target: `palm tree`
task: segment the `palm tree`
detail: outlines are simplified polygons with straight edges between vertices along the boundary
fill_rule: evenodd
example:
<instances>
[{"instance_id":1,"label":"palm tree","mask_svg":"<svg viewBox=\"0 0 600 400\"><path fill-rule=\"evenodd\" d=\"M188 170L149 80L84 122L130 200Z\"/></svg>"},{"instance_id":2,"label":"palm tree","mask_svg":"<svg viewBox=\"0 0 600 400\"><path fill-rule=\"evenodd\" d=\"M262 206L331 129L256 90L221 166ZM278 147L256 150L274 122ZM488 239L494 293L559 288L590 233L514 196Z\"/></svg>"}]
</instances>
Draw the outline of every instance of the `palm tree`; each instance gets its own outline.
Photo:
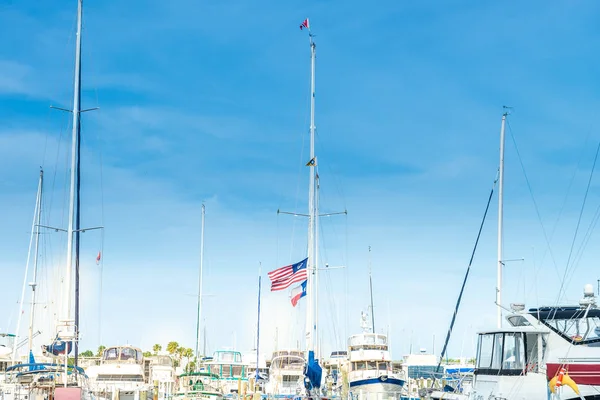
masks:
<instances>
[{"instance_id":1,"label":"palm tree","mask_svg":"<svg viewBox=\"0 0 600 400\"><path fill-rule=\"evenodd\" d=\"M178 358L180 362L180 364L183 357L184 357L186 352L186 348L182 347L180 347L176 350Z\"/></svg>"},{"instance_id":2,"label":"palm tree","mask_svg":"<svg viewBox=\"0 0 600 400\"><path fill-rule=\"evenodd\" d=\"M183 353L183 356L187 358L188 364L188 365L190 364L190 360L194 355L194 353L192 349L190 348L186 348Z\"/></svg>"},{"instance_id":3,"label":"palm tree","mask_svg":"<svg viewBox=\"0 0 600 400\"><path fill-rule=\"evenodd\" d=\"M162 346L159 344L155 344L153 347L154 354L156 355L162 350Z\"/></svg>"},{"instance_id":4,"label":"palm tree","mask_svg":"<svg viewBox=\"0 0 600 400\"><path fill-rule=\"evenodd\" d=\"M97 350L97 357L101 357L103 353L103 351L107 348L103 345L100 345Z\"/></svg>"},{"instance_id":5,"label":"palm tree","mask_svg":"<svg viewBox=\"0 0 600 400\"><path fill-rule=\"evenodd\" d=\"M166 348L169 353L169 354L174 355L178 350L179 346L178 342L172 341L167 344L167 348Z\"/></svg>"}]
</instances>

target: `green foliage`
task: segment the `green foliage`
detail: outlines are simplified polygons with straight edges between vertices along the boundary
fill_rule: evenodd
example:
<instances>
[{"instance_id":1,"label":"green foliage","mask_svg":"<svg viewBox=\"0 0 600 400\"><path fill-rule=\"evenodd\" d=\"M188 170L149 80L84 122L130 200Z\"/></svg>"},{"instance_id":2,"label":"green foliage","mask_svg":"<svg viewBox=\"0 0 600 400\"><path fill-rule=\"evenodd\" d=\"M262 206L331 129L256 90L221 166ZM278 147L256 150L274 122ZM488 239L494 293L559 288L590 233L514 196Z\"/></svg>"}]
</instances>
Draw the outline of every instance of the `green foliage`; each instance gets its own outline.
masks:
<instances>
[{"instance_id":1,"label":"green foliage","mask_svg":"<svg viewBox=\"0 0 600 400\"><path fill-rule=\"evenodd\" d=\"M196 362L194 361L190 361L192 362L188 362L187 366L186 364L185 372L190 373L195 371L196 369Z\"/></svg>"},{"instance_id":2,"label":"green foliage","mask_svg":"<svg viewBox=\"0 0 600 400\"><path fill-rule=\"evenodd\" d=\"M172 355L178 352L179 346L178 342L172 341L167 344L167 351Z\"/></svg>"},{"instance_id":3,"label":"green foliage","mask_svg":"<svg viewBox=\"0 0 600 400\"><path fill-rule=\"evenodd\" d=\"M81 353L80 354L81 357L94 357L94 352L91 350L87 350Z\"/></svg>"},{"instance_id":4,"label":"green foliage","mask_svg":"<svg viewBox=\"0 0 600 400\"><path fill-rule=\"evenodd\" d=\"M155 344L153 347L153 351L156 356L162 349L162 346L159 344Z\"/></svg>"},{"instance_id":5,"label":"green foliage","mask_svg":"<svg viewBox=\"0 0 600 400\"><path fill-rule=\"evenodd\" d=\"M97 354L96 355L97 357L101 357L103 353L103 351L107 348L103 345L100 345L97 350Z\"/></svg>"},{"instance_id":6,"label":"green foliage","mask_svg":"<svg viewBox=\"0 0 600 400\"><path fill-rule=\"evenodd\" d=\"M146 357L150 357L152 356L152 352L148 351L144 351L146 352L143 352L143 356Z\"/></svg>"}]
</instances>

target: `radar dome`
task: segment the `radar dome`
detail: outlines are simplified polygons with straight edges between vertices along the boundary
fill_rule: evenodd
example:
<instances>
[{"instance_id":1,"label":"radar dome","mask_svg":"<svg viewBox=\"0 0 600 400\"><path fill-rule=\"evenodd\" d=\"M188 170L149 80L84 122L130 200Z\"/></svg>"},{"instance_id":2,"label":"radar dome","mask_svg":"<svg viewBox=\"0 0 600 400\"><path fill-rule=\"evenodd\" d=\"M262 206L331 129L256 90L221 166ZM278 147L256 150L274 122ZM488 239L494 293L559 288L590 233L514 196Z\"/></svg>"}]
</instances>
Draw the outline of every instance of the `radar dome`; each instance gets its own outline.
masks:
<instances>
[{"instance_id":1,"label":"radar dome","mask_svg":"<svg viewBox=\"0 0 600 400\"><path fill-rule=\"evenodd\" d=\"M592 284L586 284L584 287L584 296L594 296L594 289Z\"/></svg>"}]
</instances>

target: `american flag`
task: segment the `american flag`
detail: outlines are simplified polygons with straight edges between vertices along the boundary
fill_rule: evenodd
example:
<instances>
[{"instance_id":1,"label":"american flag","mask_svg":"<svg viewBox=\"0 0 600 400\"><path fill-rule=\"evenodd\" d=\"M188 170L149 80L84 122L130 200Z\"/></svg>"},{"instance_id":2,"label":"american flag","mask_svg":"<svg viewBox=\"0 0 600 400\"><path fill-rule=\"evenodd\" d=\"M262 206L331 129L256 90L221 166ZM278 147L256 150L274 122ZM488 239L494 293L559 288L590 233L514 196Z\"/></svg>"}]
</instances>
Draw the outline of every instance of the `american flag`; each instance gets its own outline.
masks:
<instances>
[{"instance_id":1,"label":"american flag","mask_svg":"<svg viewBox=\"0 0 600 400\"><path fill-rule=\"evenodd\" d=\"M268 275L271 281L271 291L276 291L285 289L294 283L302 282L307 279L307 262L308 258L305 259L297 263L279 268L268 273Z\"/></svg>"}]
</instances>

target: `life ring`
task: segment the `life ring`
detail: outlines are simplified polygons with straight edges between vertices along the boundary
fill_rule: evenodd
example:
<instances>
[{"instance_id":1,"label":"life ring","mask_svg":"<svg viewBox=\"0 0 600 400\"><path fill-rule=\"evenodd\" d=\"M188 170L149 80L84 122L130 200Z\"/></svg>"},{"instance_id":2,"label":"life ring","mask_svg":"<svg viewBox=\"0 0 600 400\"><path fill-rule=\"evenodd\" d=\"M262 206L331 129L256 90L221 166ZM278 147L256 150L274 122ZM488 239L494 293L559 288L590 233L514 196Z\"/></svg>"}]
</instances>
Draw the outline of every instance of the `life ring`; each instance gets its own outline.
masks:
<instances>
[{"instance_id":1,"label":"life ring","mask_svg":"<svg viewBox=\"0 0 600 400\"><path fill-rule=\"evenodd\" d=\"M381 375L380 377L379 375L379 380L383 382L385 382L388 378L388 376L386 375Z\"/></svg>"}]
</instances>

